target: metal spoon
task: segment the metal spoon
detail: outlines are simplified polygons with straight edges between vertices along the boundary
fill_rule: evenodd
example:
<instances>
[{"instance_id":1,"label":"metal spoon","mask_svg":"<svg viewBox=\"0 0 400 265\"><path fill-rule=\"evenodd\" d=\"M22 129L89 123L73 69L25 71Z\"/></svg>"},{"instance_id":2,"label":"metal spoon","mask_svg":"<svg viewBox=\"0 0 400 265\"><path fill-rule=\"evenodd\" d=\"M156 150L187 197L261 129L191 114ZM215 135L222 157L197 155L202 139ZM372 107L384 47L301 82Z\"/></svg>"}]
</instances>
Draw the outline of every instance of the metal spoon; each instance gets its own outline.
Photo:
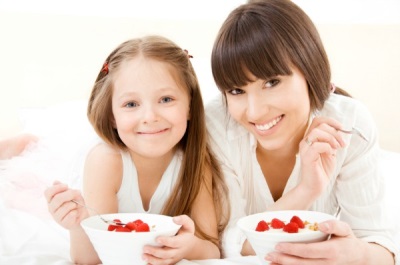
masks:
<instances>
[{"instance_id":1,"label":"metal spoon","mask_svg":"<svg viewBox=\"0 0 400 265\"><path fill-rule=\"evenodd\" d=\"M364 140L367 142L369 142L369 141L358 129L353 127L351 130L337 129L340 131L344 133L351 134L355 134L359 136Z\"/></svg>"},{"instance_id":2,"label":"metal spoon","mask_svg":"<svg viewBox=\"0 0 400 265\"><path fill-rule=\"evenodd\" d=\"M70 200L73 202L84 207L89 210L93 211L101 220L107 224L116 225L125 225L125 223L119 222L117 222L113 220L109 220L105 219L102 215L98 213L98 211L93 208L86 205L80 202L75 200Z\"/></svg>"}]
</instances>

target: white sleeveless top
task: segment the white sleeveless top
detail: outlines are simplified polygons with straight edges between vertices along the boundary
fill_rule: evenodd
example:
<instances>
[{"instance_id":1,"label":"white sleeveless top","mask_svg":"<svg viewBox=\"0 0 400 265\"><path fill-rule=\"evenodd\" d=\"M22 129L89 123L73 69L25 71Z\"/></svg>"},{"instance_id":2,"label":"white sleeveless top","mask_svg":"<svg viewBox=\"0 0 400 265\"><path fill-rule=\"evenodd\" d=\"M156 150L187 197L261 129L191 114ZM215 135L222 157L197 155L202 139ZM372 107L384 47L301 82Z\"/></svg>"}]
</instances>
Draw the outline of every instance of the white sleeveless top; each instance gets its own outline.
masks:
<instances>
[{"instance_id":1,"label":"white sleeveless top","mask_svg":"<svg viewBox=\"0 0 400 265\"><path fill-rule=\"evenodd\" d=\"M169 197L173 189L178 178L182 160L182 151L177 151L163 175L158 186L150 201L148 212L144 210L142 201L139 190L137 171L129 153L121 150L121 154L123 163L123 173L121 186L117 194L118 202L119 212L124 213L147 213L160 214L165 202Z\"/></svg>"}]
</instances>

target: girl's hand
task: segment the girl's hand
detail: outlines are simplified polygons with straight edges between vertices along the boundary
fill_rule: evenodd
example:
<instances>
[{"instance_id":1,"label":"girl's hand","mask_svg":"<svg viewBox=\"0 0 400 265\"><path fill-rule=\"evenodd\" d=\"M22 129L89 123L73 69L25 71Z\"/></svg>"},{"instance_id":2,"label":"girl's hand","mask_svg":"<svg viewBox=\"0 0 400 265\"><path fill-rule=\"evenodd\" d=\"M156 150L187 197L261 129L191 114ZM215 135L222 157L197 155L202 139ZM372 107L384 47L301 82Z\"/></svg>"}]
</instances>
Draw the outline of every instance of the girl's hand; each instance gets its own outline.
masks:
<instances>
[{"instance_id":1,"label":"girl's hand","mask_svg":"<svg viewBox=\"0 0 400 265\"><path fill-rule=\"evenodd\" d=\"M345 144L341 134L337 129L341 129L341 124L335 120L328 118L320 117L316 117L312 122L302 141L300 143L301 169L301 180L300 184L304 186L308 192L311 192L317 195L321 194L329 182L336 165L336 153L338 149L344 147Z\"/></svg>"},{"instance_id":2,"label":"girl's hand","mask_svg":"<svg viewBox=\"0 0 400 265\"><path fill-rule=\"evenodd\" d=\"M161 247L145 246L143 250L143 258L148 264L155 265L165 265L174 264L187 257L190 252L193 251L195 243L198 238L194 235L195 229L194 222L189 217L185 215L181 215L173 218L174 222L178 224L182 225L177 235L172 237L158 237L157 242L163 246Z\"/></svg>"},{"instance_id":3,"label":"girl's hand","mask_svg":"<svg viewBox=\"0 0 400 265\"><path fill-rule=\"evenodd\" d=\"M271 262L271 264L282 264L289 265L294 264L298 265L335 264L365 264L365 260L368 250L368 243L357 238L356 238L348 224L337 220L331 220L319 224L320 230L325 233L332 234L331 239L326 241L314 243L278 243L275 248L278 252L273 252L268 254L265 259Z\"/></svg>"},{"instance_id":4,"label":"girl's hand","mask_svg":"<svg viewBox=\"0 0 400 265\"><path fill-rule=\"evenodd\" d=\"M44 193L46 199L48 203L48 209L55 221L63 227L69 230L80 227L80 223L84 218L90 217L88 211L84 208L71 201L73 199L81 202L85 202L81 194L78 190L74 190L70 189L67 185L57 181L55 181L52 186L46 189Z\"/></svg>"}]
</instances>

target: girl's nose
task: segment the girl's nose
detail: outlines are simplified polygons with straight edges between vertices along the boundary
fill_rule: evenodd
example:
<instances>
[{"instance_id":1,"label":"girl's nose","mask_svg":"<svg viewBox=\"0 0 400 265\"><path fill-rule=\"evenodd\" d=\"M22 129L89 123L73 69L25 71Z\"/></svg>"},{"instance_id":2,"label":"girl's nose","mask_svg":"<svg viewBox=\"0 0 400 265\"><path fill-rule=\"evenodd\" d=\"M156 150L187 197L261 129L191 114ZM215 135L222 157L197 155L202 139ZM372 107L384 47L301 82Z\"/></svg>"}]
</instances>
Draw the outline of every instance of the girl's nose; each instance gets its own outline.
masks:
<instances>
[{"instance_id":1,"label":"girl's nose","mask_svg":"<svg viewBox=\"0 0 400 265\"><path fill-rule=\"evenodd\" d=\"M149 123L158 121L159 119L158 111L156 106L152 105L145 105L144 107L143 105L143 109L142 118L144 123Z\"/></svg>"}]
</instances>

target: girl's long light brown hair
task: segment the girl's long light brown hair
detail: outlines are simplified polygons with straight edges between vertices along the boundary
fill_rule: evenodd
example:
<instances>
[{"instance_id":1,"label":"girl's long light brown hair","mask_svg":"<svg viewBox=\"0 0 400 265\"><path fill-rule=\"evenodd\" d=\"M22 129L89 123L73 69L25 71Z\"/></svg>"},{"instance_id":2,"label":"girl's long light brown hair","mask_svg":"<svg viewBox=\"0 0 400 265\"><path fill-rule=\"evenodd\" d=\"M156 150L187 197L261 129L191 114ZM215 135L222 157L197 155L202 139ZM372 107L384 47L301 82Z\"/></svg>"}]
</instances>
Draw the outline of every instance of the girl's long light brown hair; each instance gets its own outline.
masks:
<instances>
[{"instance_id":1,"label":"girl's long light brown hair","mask_svg":"<svg viewBox=\"0 0 400 265\"><path fill-rule=\"evenodd\" d=\"M212 190L219 227L218 228L219 236L225 227L228 219L229 212L225 204L227 192L219 165L211 152L207 142L204 107L198 81L187 52L168 39L160 36L147 36L142 38L132 39L121 44L109 55L99 73L96 80L90 96L87 113L89 119L96 132L104 141L113 146L123 149L127 148L120 138L117 131L113 125L112 100L114 75L119 69L121 63L134 58L139 55L169 64L177 78L180 85L185 88L190 99L190 118L188 122L186 131L178 146L183 152L183 160L178 180L174 189L164 206L162 213L166 215L173 216L184 214L191 216L193 205L201 187L204 187L204 172L212 172ZM211 241L220 247L219 239L206 234L196 225L196 234L202 238Z\"/></svg>"}]
</instances>

